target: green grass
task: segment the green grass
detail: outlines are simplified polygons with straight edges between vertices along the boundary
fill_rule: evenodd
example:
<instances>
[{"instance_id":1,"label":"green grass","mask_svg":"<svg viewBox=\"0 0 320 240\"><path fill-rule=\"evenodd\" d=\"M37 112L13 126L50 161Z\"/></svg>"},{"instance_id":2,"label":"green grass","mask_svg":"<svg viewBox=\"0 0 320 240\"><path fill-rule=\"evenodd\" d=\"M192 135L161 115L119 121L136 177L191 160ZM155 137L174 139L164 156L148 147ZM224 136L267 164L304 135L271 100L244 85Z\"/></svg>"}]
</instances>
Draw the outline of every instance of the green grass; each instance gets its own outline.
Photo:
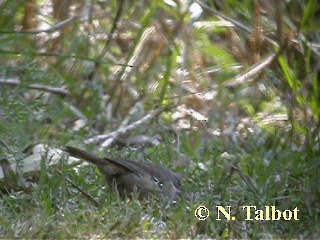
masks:
<instances>
[{"instance_id":1,"label":"green grass","mask_svg":"<svg viewBox=\"0 0 320 240\"><path fill-rule=\"evenodd\" d=\"M319 209L319 194L318 185L320 179L317 154L310 149L292 150L292 143L274 138L274 146L262 141L258 144L256 136L252 135L243 142L245 148L234 145L226 145L219 138L213 139L206 145L201 145L198 136L180 134L180 150L175 143L167 140L159 146L143 150L145 157L169 166L187 157L189 163L183 166L176 167L183 180L184 193L177 204L169 208L160 200L144 201L133 199L120 200L105 187L103 178L94 166L89 165L72 167L65 166L63 172L79 187L93 196L102 204L97 207L69 184L65 180L57 171L56 167L42 168L39 181L31 193L17 192L3 195L0 199L0 238L22 237L27 238L150 238L199 238L203 237L226 238L278 238L315 237L319 231L316 227L320 220L316 209ZM244 205L253 205L259 208L275 205L280 210L299 208L299 221L245 221L240 208ZM217 205L231 206L237 218L235 221L217 221L215 211ZM212 213L206 221L198 221L194 216L194 210L199 205L205 205ZM142 157L141 150L129 154L131 158Z\"/></svg>"}]
</instances>

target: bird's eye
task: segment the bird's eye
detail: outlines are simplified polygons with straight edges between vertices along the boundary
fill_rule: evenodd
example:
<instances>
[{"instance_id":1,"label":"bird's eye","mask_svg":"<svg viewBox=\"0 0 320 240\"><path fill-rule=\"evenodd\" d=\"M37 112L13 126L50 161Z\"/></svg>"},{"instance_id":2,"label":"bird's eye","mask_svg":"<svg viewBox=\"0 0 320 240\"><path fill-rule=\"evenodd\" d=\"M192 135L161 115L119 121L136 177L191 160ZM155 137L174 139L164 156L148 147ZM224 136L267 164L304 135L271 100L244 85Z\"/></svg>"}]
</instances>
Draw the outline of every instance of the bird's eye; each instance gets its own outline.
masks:
<instances>
[{"instance_id":1,"label":"bird's eye","mask_svg":"<svg viewBox=\"0 0 320 240\"><path fill-rule=\"evenodd\" d=\"M156 177L152 176L152 178L155 183L159 183L159 181Z\"/></svg>"},{"instance_id":2,"label":"bird's eye","mask_svg":"<svg viewBox=\"0 0 320 240\"><path fill-rule=\"evenodd\" d=\"M160 189L162 189L164 185L163 184L163 183L159 181L159 179L153 176L152 178L153 180L157 185Z\"/></svg>"}]
</instances>

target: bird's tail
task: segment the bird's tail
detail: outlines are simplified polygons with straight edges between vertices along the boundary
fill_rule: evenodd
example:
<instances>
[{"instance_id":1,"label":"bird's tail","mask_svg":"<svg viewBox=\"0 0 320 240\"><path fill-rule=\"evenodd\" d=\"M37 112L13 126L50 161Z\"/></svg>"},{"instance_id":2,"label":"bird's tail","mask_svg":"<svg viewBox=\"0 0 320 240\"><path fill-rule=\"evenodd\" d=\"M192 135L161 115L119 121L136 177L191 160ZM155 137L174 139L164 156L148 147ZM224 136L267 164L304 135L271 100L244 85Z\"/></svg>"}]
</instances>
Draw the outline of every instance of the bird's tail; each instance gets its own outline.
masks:
<instances>
[{"instance_id":1,"label":"bird's tail","mask_svg":"<svg viewBox=\"0 0 320 240\"><path fill-rule=\"evenodd\" d=\"M100 164L105 164L106 162L104 159L97 156L93 154L86 152L85 151L75 147L70 146L66 146L63 150L66 152L67 152L73 157L80 158L87 161L91 162L91 163L99 165Z\"/></svg>"}]
</instances>

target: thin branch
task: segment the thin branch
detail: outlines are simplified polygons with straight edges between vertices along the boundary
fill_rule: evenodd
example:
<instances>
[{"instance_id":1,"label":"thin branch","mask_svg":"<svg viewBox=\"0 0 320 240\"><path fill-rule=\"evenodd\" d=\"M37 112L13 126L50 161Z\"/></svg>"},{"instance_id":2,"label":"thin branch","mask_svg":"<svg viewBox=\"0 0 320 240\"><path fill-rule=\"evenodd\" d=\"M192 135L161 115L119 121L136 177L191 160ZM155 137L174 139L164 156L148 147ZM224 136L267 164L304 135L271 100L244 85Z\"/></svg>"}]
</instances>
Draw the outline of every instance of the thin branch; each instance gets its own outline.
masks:
<instances>
[{"instance_id":1,"label":"thin branch","mask_svg":"<svg viewBox=\"0 0 320 240\"><path fill-rule=\"evenodd\" d=\"M58 30L64 26L68 24L78 17L79 16L73 16L71 17L66 19L49 28L41 30L42 29L33 29L21 31L0 31L1 34L31 34L46 33L50 33Z\"/></svg>"},{"instance_id":2,"label":"thin branch","mask_svg":"<svg viewBox=\"0 0 320 240\"><path fill-rule=\"evenodd\" d=\"M89 200L97 207L100 207L101 206L99 202L92 196L88 193L84 191L74 183L73 183L71 179L64 174L58 169L55 170L70 184L77 190L82 194Z\"/></svg>"},{"instance_id":3,"label":"thin branch","mask_svg":"<svg viewBox=\"0 0 320 240\"><path fill-rule=\"evenodd\" d=\"M142 118L126 126L121 127L117 129L117 130L110 133L109 134L99 135L96 136L85 140L85 144L88 144L100 141L104 141L101 146L102 147L106 147L110 145L118 136L126 133L133 130L139 126L154 118L156 116L161 112L164 110L162 109L155 109L157 110L153 110L146 115Z\"/></svg>"},{"instance_id":4,"label":"thin branch","mask_svg":"<svg viewBox=\"0 0 320 240\"><path fill-rule=\"evenodd\" d=\"M128 114L121 123L119 127L120 128L127 126L130 121L134 115L138 113L139 109L139 104L142 103L138 101L138 102L135 103L131 108Z\"/></svg>"},{"instance_id":5,"label":"thin branch","mask_svg":"<svg viewBox=\"0 0 320 240\"><path fill-rule=\"evenodd\" d=\"M108 32L107 40L104 47L101 52L100 57L99 55L98 59L101 59L105 54L108 49L109 45L111 42L113 33L114 33L117 28L118 23L123 10L123 6L125 1L123 0L118 1L119 4L117 10L116 15L113 22L112 27L109 33Z\"/></svg>"},{"instance_id":6,"label":"thin branch","mask_svg":"<svg viewBox=\"0 0 320 240\"><path fill-rule=\"evenodd\" d=\"M67 58L73 58L88 61L94 62L96 64L103 64L108 62L100 61L96 60L92 58L80 56L75 54L60 54L49 52L35 52L31 51L29 52L11 51L0 49L0 54L19 55L17 56L25 55L29 56L30 55L34 56L47 57ZM134 67L132 66L127 64L123 64L113 63L114 65L125 66Z\"/></svg>"},{"instance_id":7,"label":"thin branch","mask_svg":"<svg viewBox=\"0 0 320 240\"><path fill-rule=\"evenodd\" d=\"M242 84L249 78L260 72L268 66L278 57L280 52L276 53L273 53L258 63L253 65L247 72L239 75L233 79L230 80L225 82L224 85L226 87L234 87L237 85ZM191 96L201 96L206 92L212 90L212 94L214 94L215 89L213 88L206 88L205 91L198 91L194 92L187 89L190 93L186 94L184 94L183 96L179 96L181 95L164 98L167 99L173 99Z\"/></svg>"},{"instance_id":8,"label":"thin branch","mask_svg":"<svg viewBox=\"0 0 320 240\"><path fill-rule=\"evenodd\" d=\"M252 29L246 26L240 22L233 19L212 8L204 3L198 0L195 0L200 6L206 9L212 13L232 23L238 28L246 32L251 34L252 33ZM264 39L270 43L275 46L279 46L277 45L279 44L272 39L268 37L264 36Z\"/></svg>"},{"instance_id":9,"label":"thin branch","mask_svg":"<svg viewBox=\"0 0 320 240\"><path fill-rule=\"evenodd\" d=\"M64 97L68 95L69 95L69 91L67 90L63 87L55 87L47 85L39 84L30 84L25 86L28 87L26 88L33 89L48 92L59 95L59 96ZM17 86L21 84L21 81L17 79L0 79L0 84L4 84L13 86Z\"/></svg>"},{"instance_id":10,"label":"thin branch","mask_svg":"<svg viewBox=\"0 0 320 240\"><path fill-rule=\"evenodd\" d=\"M12 151L8 144L2 139L0 137L0 143L6 148L8 152L12 153Z\"/></svg>"},{"instance_id":11,"label":"thin branch","mask_svg":"<svg viewBox=\"0 0 320 240\"><path fill-rule=\"evenodd\" d=\"M69 107L69 110L79 118L85 122L86 124L88 121L88 120L86 116L76 107L75 106L68 103L69 102L64 102L64 107L65 105L68 109Z\"/></svg>"},{"instance_id":12,"label":"thin branch","mask_svg":"<svg viewBox=\"0 0 320 240\"><path fill-rule=\"evenodd\" d=\"M101 60L104 56L109 48L109 46L112 40L112 36L115 31L116 31L118 22L122 13L123 10L124 0L119 0L118 3L119 4L117 10L115 18L114 18L112 26L110 31L108 34L107 39L103 48L100 54L95 62L95 64L94 68L89 75L89 79L93 79L95 75L97 70L100 66L101 64L100 62Z\"/></svg>"},{"instance_id":13,"label":"thin branch","mask_svg":"<svg viewBox=\"0 0 320 240\"><path fill-rule=\"evenodd\" d=\"M265 68L271 64L276 58L278 55L277 53L273 53L260 62L254 65L245 73L238 76L234 79L231 80L224 83L224 86L229 87L234 87L237 85L244 83L248 78L252 77L263 70Z\"/></svg>"},{"instance_id":14,"label":"thin branch","mask_svg":"<svg viewBox=\"0 0 320 240\"><path fill-rule=\"evenodd\" d=\"M282 1L274 0L275 12L276 23L277 29L276 34L277 32L278 43L279 41L281 47L282 46L284 45L284 39L283 16L284 8L283 3Z\"/></svg>"}]
</instances>

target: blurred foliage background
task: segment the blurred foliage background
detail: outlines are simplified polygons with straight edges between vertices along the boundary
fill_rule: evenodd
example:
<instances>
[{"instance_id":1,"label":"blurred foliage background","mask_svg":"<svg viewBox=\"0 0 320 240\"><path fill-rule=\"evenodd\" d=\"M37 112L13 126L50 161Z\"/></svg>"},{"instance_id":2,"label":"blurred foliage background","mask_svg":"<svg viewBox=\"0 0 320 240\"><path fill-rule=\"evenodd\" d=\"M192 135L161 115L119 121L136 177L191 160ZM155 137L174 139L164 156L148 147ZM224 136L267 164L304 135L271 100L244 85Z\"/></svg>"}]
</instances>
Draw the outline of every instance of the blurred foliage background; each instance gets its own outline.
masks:
<instances>
[{"instance_id":1,"label":"blurred foliage background","mask_svg":"<svg viewBox=\"0 0 320 240\"><path fill-rule=\"evenodd\" d=\"M38 144L55 147L71 144L116 157L155 161L170 166L183 177L186 194L178 205L169 210L161 208L155 203L141 206L139 201L120 202L107 193L101 177L92 166L60 166L58 170L42 165L31 190L4 191L0 200L1 212L0 237L86 237L163 238L212 237L216 238L289 237L315 238L319 232L320 190L319 151L320 119L319 92L320 6L318 0L241 0L194 0L133 1L123 0L22 0L16 1L2 0L0 7L0 157L20 166L27 155L29 147ZM214 217L204 223L195 220L193 214L194 209L198 204L205 205L214 212L216 205L230 205L237 209L244 205L274 205L281 209L299 209L300 221L248 222L242 220L217 222ZM102 208L88 205L85 198L65 182L65 174L98 199L103 199ZM106 217L118 213L115 219Z\"/></svg>"}]
</instances>

